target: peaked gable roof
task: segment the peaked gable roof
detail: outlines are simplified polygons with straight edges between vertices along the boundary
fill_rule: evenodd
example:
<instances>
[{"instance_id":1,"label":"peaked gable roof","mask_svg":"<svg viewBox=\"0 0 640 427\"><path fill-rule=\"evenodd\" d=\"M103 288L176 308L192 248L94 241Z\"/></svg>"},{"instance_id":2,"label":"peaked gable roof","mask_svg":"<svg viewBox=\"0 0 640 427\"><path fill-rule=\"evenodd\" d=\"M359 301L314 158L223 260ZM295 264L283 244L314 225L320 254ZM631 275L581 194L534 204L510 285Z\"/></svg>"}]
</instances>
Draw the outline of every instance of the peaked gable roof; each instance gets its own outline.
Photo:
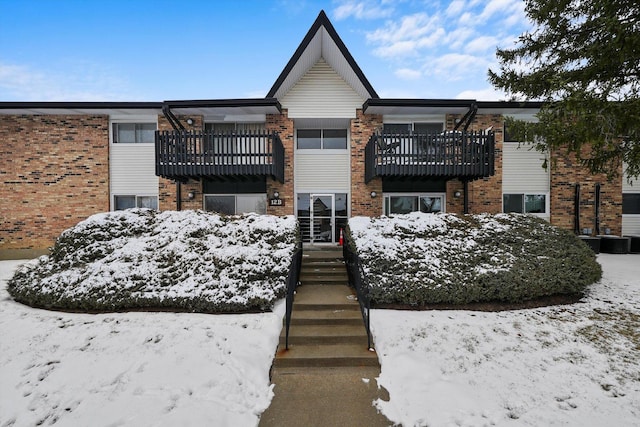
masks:
<instances>
[{"instance_id":1,"label":"peaked gable roof","mask_svg":"<svg viewBox=\"0 0 640 427\"><path fill-rule=\"evenodd\" d=\"M322 10L297 49L279 76L267 95L267 98L280 98L285 95L320 58L324 58L327 63L364 99L379 98L375 91L337 33L324 11Z\"/></svg>"}]
</instances>

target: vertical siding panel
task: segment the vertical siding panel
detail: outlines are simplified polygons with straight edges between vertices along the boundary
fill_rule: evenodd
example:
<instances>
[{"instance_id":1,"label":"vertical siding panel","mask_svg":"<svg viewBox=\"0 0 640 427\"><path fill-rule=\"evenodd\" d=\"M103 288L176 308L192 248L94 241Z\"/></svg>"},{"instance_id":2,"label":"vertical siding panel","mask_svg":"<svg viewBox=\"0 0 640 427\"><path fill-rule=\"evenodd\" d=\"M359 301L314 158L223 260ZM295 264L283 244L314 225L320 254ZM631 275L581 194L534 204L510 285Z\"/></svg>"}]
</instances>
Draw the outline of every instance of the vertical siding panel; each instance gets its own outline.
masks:
<instances>
[{"instance_id":1,"label":"vertical siding panel","mask_svg":"<svg viewBox=\"0 0 640 427\"><path fill-rule=\"evenodd\" d=\"M144 195L157 196L159 182L158 178L155 174L155 149L154 144L112 144L110 148L110 179L111 195L117 194L124 195Z\"/></svg>"},{"instance_id":2,"label":"vertical siding panel","mask_svg":"<svg viewBox=\"0 0 640 427\"><path fill-rule=\"evenodd\" d=\"M519 149L517 143L503 143L503 193L549 193L549 171L542 168L544 154L534 150L529 150L527 146L521 146Z\"/></svg>"},{"instance_id":3,"label":"vertical siding panel","mask_svg":"<svg viewBox=\"0 0 640 427\"><path fill-rule=\"evenodd\" d=\"M365 100L361 97L321 58L292 88L281 100L282 107L288 109L288 118L355 118L357 108L361 108Z\"/></svg>"},{"instance_id":4,"label":"vertical siding panel","mask_svg":"<svg viewBox=\"0 0 640 427\"><path fill-rule=\"evenodd\" d=\"M295 160L294 180L297 193L304 190L323 190L321 189L350 192L350 160L348 151L346 149L344 152L331 154L305 153L297 152Z\"/></svg>"}]
</instances>

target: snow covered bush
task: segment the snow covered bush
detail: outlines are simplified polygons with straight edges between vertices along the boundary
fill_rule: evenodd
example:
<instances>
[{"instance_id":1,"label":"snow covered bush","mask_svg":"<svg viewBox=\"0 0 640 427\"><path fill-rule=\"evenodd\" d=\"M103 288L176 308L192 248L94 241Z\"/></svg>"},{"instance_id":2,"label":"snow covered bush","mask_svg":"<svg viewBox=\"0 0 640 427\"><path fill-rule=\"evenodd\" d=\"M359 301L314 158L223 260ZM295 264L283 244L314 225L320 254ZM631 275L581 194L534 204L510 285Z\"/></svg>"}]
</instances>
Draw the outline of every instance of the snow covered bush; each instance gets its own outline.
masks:
<instances>
[{"instance_id":1,"label":"snow covered bush","mask_svg":"<svg viewBox=\"0 0 640 427\"><path fill-rule=\"evenodd\" d=\"M17 301L37 307L68 310L113 311L136 309L173 309L202 312L226 312L270 309L277 299L284 296L289 266L296 246L297 222L293 216L281 217L262 215L226 216L200 211L157 211L141 209L96 214L62 233L48 255L26 264L18 270L8 284L8 290Z\"/></svg>"},{"instance_id":2,"label":"snow covered bush","mask_svg":"<svg viewBox=\"0 0 640 427\"><path fill-rule=\"evenodd\" d=\"M534 216L519 214L478 215L427 214L417 213L379 218L355 217L350 219L348 229L371 286L370 293L373 304L406 304L418 306L428 304L460 304L491 301L520 302L550 295L582 293L586 286L599 280L602 272L593 252L574 235Z\"/></svg>"}]
</instances>

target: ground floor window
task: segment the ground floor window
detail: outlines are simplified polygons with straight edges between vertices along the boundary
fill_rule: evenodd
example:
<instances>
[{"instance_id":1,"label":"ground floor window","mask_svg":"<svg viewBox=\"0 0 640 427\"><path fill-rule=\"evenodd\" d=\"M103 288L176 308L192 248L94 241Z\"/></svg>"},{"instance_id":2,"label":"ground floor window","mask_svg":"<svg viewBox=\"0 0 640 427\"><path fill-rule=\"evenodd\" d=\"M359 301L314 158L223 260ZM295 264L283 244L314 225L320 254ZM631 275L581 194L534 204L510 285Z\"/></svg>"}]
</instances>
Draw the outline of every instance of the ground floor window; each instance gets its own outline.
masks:
<instances>
[{"instance_id":1,"label":"ground floor window","mask_svg":"<svg viewBox=\"0 0 640 427\"><path fill-rule=\"evenodd\" d=\"M300 230L303 242L336 243L339 241L340 230L346 227L348 219L348 193L297 193L297 216L300 226Z\"/></svg>"},{"instance_id":2,"label":"ground floor window","mask_svg":"<svg viewBox=\"0 0 640 427\"><path fill-rule=\"evenodd\" d=\"M219 194L213 195L209 194L205 194L204 199L204 206L205 210L230 215L248 213L266 214L267 198L266 194Z\"/></svg>"},{"instance_id":3,"label":"ground floor window","mask_svg":"<svg viewBox=\"0 0 640 427\"><path fill-rule=\"evenodd\" d=\"M640 214L640 193L623 193L622 208L622 214Z\"/></svg>"},{"instance_id":4,"label":"ground floor window","mask_svg":"<svg viewBox=\"0 0 640 427\"><path fill-rule=\"evenodd\" d=\"M121 210L133 208L147 208L157 210L158 208L158 197L156 196L123 195L114 195L114 210Z\"/></svg>"},{"instance_id":5,"label":"ground floor window","mask_svg":"<svg viewBox=\"0 0 640 427\"><path fill-rule=\"evenodd\" d=\"M503 194L503 213L509 213L513 212L518 213L547 214L547 194Z\"/></svg>"},{"instance_id":6,"label":"ground floor window","mask_svg":"<svg viewBox=\"0 0 640 427\"><path fill-rule=\"evenodd\" d=\"M413 193L398 193L394 194L384 194L384 215L403 214L418 211L428 213L444 212L444 205L445 198L444 194L437 194L429 193L425 194Z\"/></svg>"}]
</instances>

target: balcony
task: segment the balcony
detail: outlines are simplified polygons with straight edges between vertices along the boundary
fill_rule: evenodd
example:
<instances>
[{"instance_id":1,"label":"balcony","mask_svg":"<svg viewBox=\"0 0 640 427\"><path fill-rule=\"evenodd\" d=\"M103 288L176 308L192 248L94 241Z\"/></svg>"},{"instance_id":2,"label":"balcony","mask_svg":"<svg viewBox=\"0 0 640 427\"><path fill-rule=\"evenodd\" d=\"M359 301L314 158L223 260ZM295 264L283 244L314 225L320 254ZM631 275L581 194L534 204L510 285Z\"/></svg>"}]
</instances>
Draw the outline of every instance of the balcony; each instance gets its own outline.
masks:
<instances>
[{"instance_id":1,"label":"balcony","mask_svg":"<svg viewBox=\"0 0 640 427\"><path fill-rule=\"evenodd\" d=\"M269 176L284 183L284 148L278 134L274 132L231 133L227 134L197 131L157 131L155 137L156 175L166 178L182 182L192 179L223 177L243 179L258 176Z\"/></svg>"},{"instance_id":2,"label":"balcony","mask_svg":"<svg viewBox=\"0 0 640 427\"><path fill-rule=\"evenodd\" d=\"M405 133L399 134L376 134L372 136L365 148L365 183L377 176L384 177L412 177L457 178L466 181L487 177L494 175L495 139L493 132L471 132L448 131L436 134Z\"/></svg>"}]
</instances>

